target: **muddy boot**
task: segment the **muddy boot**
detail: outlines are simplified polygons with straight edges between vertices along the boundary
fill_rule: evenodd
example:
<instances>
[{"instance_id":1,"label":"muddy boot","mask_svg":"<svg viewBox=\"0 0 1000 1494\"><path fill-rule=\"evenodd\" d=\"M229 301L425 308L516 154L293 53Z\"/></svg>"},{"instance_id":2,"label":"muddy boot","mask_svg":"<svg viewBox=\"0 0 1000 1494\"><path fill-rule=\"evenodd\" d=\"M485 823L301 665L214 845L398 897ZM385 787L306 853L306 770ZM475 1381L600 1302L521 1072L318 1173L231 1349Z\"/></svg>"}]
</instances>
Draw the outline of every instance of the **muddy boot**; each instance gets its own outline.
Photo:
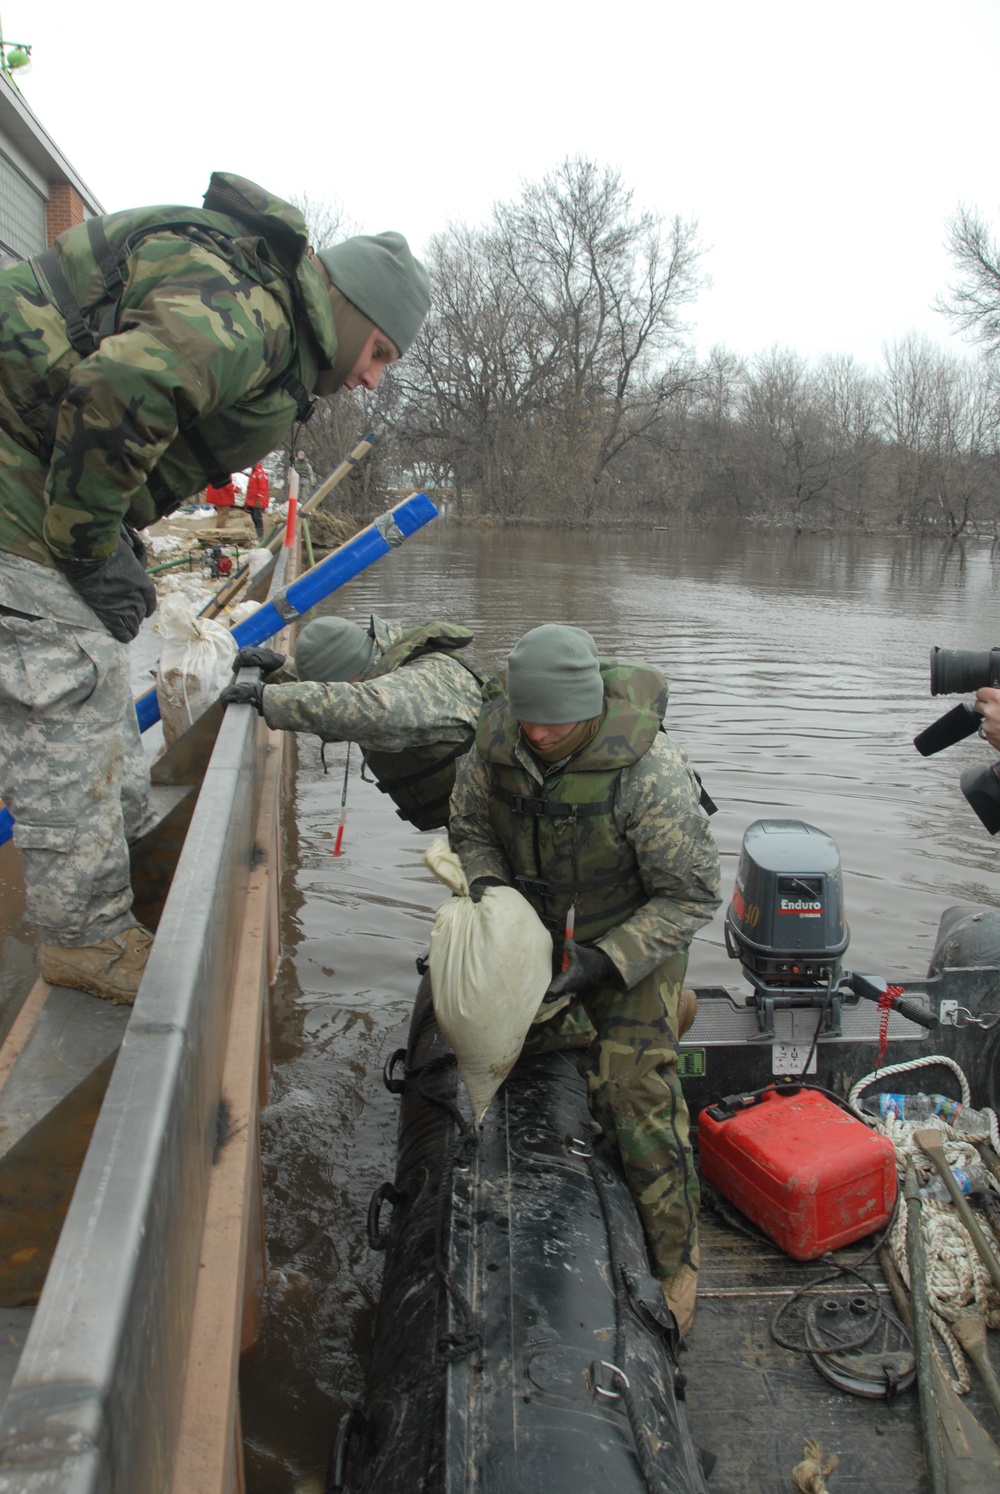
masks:
<instances>
[{"instance_id":1,"label":"muddy boot","mask_svg":"<svg viewBox=\"0 0 1000 1494\"><path fill-rule=\"evenodd\" d=\"M678 1039L682 1039L694 1022L698 1008L697 998L695 992L688 988L682 988L678 1008Z\"/></svg>"},{"instance_id":2,"label":"muddy boot","mask_svg":"<svg viewBox=\"0 0 1000 1494\"><path fill-rule=\"evenodd\" d=\"M695 1318L698 1272L700 1255L697 1245L692 1252L692 1266L682 1265L679 1270L661 1281L661 1286L666 1303L675 1317L682 1335L685 1339L690 1336Z\"/></svg>"},{"instance_id":3,"label":"muddy boot","mask_svg":"<svg viewBox=\"0 0 1000 1494\"><path fill-rule=\"evenodd\" d=\"M134 1001L154 937L149 930L136 923L121 933L94 945L75 948L43 943L40 949L40 974L49 984L77 989L119 1004L131 1005Z\"/></svg>"}]
</instances>

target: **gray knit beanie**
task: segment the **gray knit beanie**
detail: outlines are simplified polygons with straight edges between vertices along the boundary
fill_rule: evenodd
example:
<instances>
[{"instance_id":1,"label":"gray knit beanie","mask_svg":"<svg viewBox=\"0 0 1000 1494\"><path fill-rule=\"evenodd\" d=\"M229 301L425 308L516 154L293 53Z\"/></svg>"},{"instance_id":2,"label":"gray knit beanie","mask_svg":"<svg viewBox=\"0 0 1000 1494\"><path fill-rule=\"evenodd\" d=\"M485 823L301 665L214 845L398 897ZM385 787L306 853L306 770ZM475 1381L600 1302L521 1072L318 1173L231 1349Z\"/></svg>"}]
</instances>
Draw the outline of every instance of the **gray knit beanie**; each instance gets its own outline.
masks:
<instances>
[{"instance_id":1,"label":"gray knit beanie","mask_svg":"<svg viewBox=\"0 0 1000 1494\"><path fill-rule=\"evenodd\" d=\"M596 644L589 633L578 627L556 624L544 624L526 633L509 653L507 664L507 687L510 714L517 720L549 725L591 720L602 713L604 692Z\"/></svg>"},{"instance_id":2,"label":"gray knit beanie","mask_svg":"<svg viewBox=\"0 0 1000 1494\"><path fill-rule=\"evenodd\" d=\"M339 617L320 617L307 624L299 633L294 656L295 668L300 680L327 683L350 681L364 670L371 658L374 647L374 637L355 623Z\"/></svg>"},{"instance_id":3,"label":"gray knit beanie","mask_svg":"<svg viewBox=\"0 0 1000 1494\"><path fill-rule=\"evenodd\" d=\"M424 266L413 257L406 240L400 233L388 231L374 236L361 235L316 252L330 279L347 299L393 341L402 356L416 338L430 305L430 281Z\"/></svg>"}]
</instances>

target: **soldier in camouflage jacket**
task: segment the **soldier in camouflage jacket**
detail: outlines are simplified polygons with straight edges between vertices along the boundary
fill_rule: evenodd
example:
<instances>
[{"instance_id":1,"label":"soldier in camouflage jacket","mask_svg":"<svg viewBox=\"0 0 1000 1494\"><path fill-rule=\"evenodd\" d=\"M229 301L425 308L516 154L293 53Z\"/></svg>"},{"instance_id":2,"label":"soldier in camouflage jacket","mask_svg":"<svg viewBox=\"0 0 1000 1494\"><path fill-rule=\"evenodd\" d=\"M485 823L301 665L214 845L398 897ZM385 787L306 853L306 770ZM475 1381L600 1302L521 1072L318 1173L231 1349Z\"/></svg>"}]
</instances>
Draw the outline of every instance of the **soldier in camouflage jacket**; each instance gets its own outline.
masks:
<instances>
[{"instance_id":1,"label":"soldier in camouflage jacket","mask_svg":"<svg viewBox=\"0 0 1000 1494\"><path fill-rule=\"evenodd\" d=\"M28 913L42 934L41 969L46 978L122 1001L133 1000L151 938L133 919L126 839L136 833L146 814L146 775L132 704L126 644L156 605L137 530L281 445L311 409L311 396L376 384L382 371L412 343L429 304L428 277L398 233L353 239L313 255L300 212L244 179L216 173L202 207L145 207L90 220L62 234L50 250L0 274L0 793L13 815L24 867Z\"/></svg>"},{"instance_id":2,"label":"soldier in camouflage jacket","mask_svg":"<svg viewBox=\"0 0 1000 1494\"><path fill-rule=\"evenodd\" d=\"M648 665L599 659L592 637L580 629L547 624L524 636L508 658L507 686L484 704L474 750L459 765L448 830L477 901L496 882L519 888L554 935L553 980L547 996L553 1000L570 994L584 1009L597 1035L581 1058L591 1111L618 1150L644 1224L654 1268L684 1332L692 1326L698 1255L697 1232L698 1186L688 1136L688 1114L677 1073L678 1012L690 941L720 905L718 852L699 804L699 790L686 756L661 728L667 695L664 678Z\"/></svg>"},{"instance_id":3,"label":"soldier in camouflage jacket","mask_svg":"<svg viewBox=\"0 0 1000 1494\"><path fill-rule=\"evenodd\" d=\"M379 788L395 801L400 816L422 830L445 826L457 760L471 748L482 699L483 670L465 652L474 635L464 627L437 621L404 628L372 615L368 631L343 618L317 618L301 631L293 660L267 650L246 647L237 655L236 668L259 666L269 670L263 683L232 685L221 693L224 704L252 703L272 729L317 733L324 742L356 741Z\"/></svg>"}]
</instances>

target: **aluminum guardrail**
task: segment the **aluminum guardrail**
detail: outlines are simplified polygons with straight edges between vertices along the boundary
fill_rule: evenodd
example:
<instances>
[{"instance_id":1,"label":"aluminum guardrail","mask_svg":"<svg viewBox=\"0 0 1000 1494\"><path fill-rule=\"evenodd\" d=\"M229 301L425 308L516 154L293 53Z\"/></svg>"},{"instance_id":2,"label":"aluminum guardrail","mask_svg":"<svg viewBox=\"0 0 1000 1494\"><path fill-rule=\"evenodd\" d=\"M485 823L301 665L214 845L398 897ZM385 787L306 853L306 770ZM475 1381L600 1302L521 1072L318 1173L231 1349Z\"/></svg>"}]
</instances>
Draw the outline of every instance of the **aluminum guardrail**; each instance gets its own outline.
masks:
<instances>
[{"instance_id":1,"label":"aluminum guardrail","mask_svg":"<svg viewBox=\"0 0 1000 1494\"><path fill-rule=\"evenodd\" d=\"M207 1194L216 1143L233 966L242 919L241 904L255 855L254 832L268 733L254 711L227 711L207 770L139 992L0 1423L0 1491L4 1494L153 1494L169 1488L182 1398Z\"/></svg>"}]
</instances>

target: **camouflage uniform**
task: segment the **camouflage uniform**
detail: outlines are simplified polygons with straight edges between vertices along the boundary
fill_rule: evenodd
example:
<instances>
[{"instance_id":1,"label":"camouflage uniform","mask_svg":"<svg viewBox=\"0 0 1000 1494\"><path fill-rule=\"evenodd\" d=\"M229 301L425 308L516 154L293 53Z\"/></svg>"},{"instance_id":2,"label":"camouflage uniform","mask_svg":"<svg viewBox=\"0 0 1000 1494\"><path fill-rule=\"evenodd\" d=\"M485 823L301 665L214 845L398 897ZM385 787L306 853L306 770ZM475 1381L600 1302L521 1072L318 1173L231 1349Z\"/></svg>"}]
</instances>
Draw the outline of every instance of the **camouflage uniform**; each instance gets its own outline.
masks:
<instances>
[{"instance_id":1,"label":"camouflage uniform","mask_svg":"<svg viewBox=\"0 0 1000 1494\"><path fill-rule=\"evenodd\" d=\"M143 208L89 221L61 235L51 251L0 274L0 793L17 820L13 837L23 852L29 910L49 943L93 944L131 923L126 835L142 818L145 792L126 653L56 567L56 560L98 562L115 552L123 518L139 529L278 446L308 407L308 392L337 352L331 305L324 282L306 256L307 232L300 213L251 183L216 174L202 208Z\"/></svg>"},{"instance_id":2,"label":"camouflage uniform","mask_svg":"<svg viewBox=\"0 0 1000 1494\"><path fill-rule=\"evenodd\" d=\"M597 1037L581 1058L592 1113L616 1146L642 1217L655 1270L662 1279L691 1263L697 1242L698 1185L689 1143L688 1114L677 1073L677 1012L691 938L719 906L718 852L699 804L699 789L684 753L659 726L666 703L665 683L652 668L601 660L606 712L596 737L568 762L545 765L532 753L509 716L503 695L484 706L474 751L460 762L451 806L450 837L470 881L487 875L519 887L554 932L554 969L561 961L562 920L574 902L580 941L599 945L619 971L625 990L606 985L581 1000ZM616 916L611 912L616 901L627 906Z\"/></svg>"},{"instance_id":3,"label":"camouflage uniform","mask_svg":"<svg viewBox=\"0 0 1000 1494\"><path fill-rule=\"evenodd\" d=\"M456 762L472 744L481 705L481 672L471 658L462 663L456 652L472 641L470 631L445 623L427 623L411 629L394 626L373 615L369 629L375 641L372 657L357 682L315 682L285 683L295 671L287 665L267 678L263 692L263 714L270 728L315 733L325 741L357 741L380 789L395 800L400 816L424 830L445 825Z\"/></svg>"},{"instance_id":4,"label":"camouflage uniform","mask_svg":"<svg viewBox=\"0 0 1000 1494\"><path fill-rule=\"evenodd\" d=\"M37 924L45 943L85 947L117 934L133 923L128 844L142 828L148 802L148 775L132 698L127 647L111 637L62 574L13 555L0 559L0 775L5 803L16 818L14 837L23 859L28 917Z\"/></svg>"},{"instance_id":5,"label":"camouflage uniform","mask_svg":"<svg viewBox=\"0 0 1000 1494\"><path fill-rule=\"evenodd\" d=\"M317 485L314 468L307 456L303 455L295 457L290 465L297 473L299 477L299 499L303 500L309 496Z\"/></svg>"}]
</instances>

